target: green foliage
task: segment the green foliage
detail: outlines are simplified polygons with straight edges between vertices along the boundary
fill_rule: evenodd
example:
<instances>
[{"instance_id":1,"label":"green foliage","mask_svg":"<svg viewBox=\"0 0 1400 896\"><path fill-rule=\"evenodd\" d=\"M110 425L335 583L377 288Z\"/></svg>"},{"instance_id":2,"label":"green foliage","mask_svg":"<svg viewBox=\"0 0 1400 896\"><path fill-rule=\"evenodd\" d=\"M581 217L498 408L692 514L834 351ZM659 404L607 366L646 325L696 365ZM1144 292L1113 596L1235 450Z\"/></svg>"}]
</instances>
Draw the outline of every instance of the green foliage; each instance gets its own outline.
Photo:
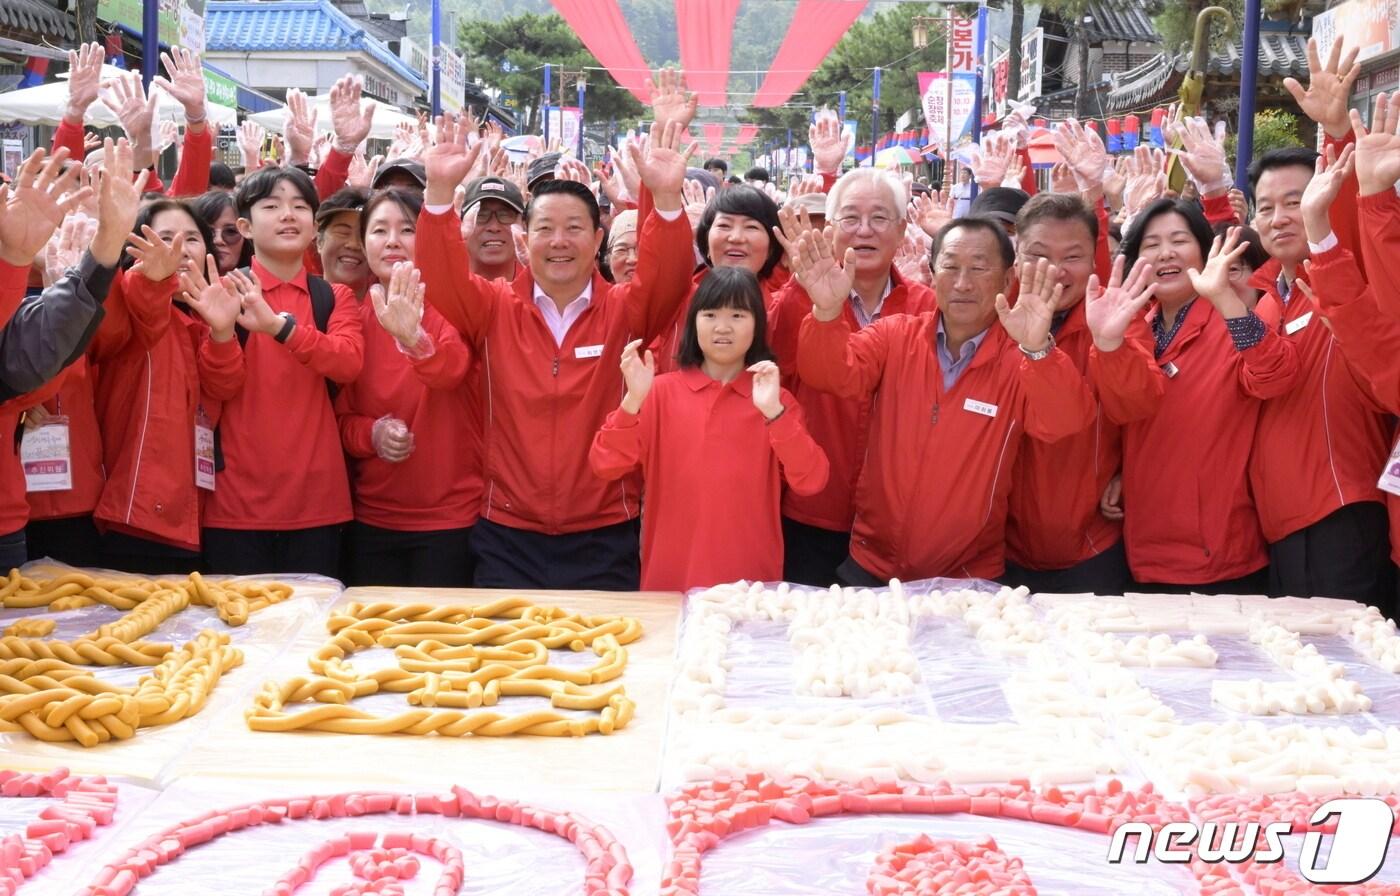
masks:
<instances>
[{"instance_id":1,"label":"green foliage","mask_svg":"<svg viewBox=\"0 0 1400 896\"><path fill-rule=\"evenodd\" d=\"M1299 116L1280 109L1268 109L1257 112L1254 119L1253 152L1252 161L1271 150L1306 146L1304 142L1299 136ZM1237 154L1238 136L1233 133L1226 138L1226 152L1233 160Z\"/></svg>"},{"instance_id":2,"label":"green foliage","mask_svg":"<svg viewBox=\"0 0 1400 896\"><path fill-rule=\"evenodd\" d=\"M1161 12L1154 17L1153 21L1162 39L1164 50L1190 51L1198 14L1203 9L1209 6L1221 6L1230 13L1233 24L1228 29L1217 19L1210 24L1208 48L1211 53L1222 53L1228 45L1238 42L1243 30L1244 12L1244 0L1187 0L1183 2L1166 3Z\"/></svg>"},{"instance_id":3,"label":"green foliage","mask_svg":"<svg viewBox=\"0 0 1400 896\"><path fill-rule=\"evenodd\" d=\"M496 22L480 21L464 23L460 26L460 45L465 53L467 75L489 87L498 89L513 99L523 132L538 131L538 114L543 86L543 65L547 62L569 70L600 65L558 15L526 13ZM589 71L585 114L589 122L617 119L619 127L630 127L642 113L642 106L604 71ZM565 85L565 105L573 105L576 96L573 83ZM558 102L560 82L555 76L553 101Z\"/></svg>"}]
</instances>

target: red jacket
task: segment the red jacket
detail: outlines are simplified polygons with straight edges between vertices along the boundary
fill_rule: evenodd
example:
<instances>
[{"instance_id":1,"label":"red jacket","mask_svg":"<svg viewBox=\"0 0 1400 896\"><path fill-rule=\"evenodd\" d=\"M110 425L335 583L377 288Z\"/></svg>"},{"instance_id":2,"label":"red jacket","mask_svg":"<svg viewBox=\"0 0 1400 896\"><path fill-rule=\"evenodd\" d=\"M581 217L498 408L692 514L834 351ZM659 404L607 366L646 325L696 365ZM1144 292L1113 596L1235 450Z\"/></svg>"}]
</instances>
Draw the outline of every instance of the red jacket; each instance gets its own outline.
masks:
<instances>
[{"instance_id":1,"label":"red jacket","mask_svg":"<svg viewBox=\"0 0 1400 896\"><path fill-rule=\"evenodd\" d=\"M798 350L799 375L810 384L850 398L873 397L868 448L856 491L851 553L856 562L877 577L911 579L938 576L995 578L1004 572L1005 522L1014 463L1024 435L1050 442L1075 434L1093 422L1094 398L1068 356L1058 349L1039 362L1028 361L996 322L951 391L945 392L935 343L939 312L883 318L855 334L843 319L824 324L809 315L802 325Z\"/></svg>"},{"instance_id":2,"label":"red jacket","mask_svg":"<svg viewBox=\"0 0 1400 896\"><path fill-rule=\"evenodd\" d=\"M1156 360L1168 374L1163 401L1154 417L1124 426L1123 494L1125 544L1131 571L1138 581L1178 584L1206 584L1245 576L1267 565L1267 551L1248 481L1248 468L1262 401L1285 393L1296 377L1298 361L1294 348L1271 328L1261 343L1243 352L1236 350L1224 322L1206 299L1197 299L1167 351Z\"/></svg>"},{"instance_id":3,"label":"red jacket","mask_svg":"<svg viewBox=\"0 0 1400 896\"><path fill-rule=\"evenodd\" d=\"M418 222L416 258L431 302L483 359L485 492L481 517L503 525L553 535L583 531L621 523L638 515L639 499L635 477L607 483L594 475L587 460L591 440L624 393L618 359L629 340L655 338L688 294L692 259L689 225L683 214L669 223L654 212L644 220L639 233L640 260L632 282L613 286L594 271L591 303L568 331L562 345L557 345L533 299L534 279L527 269L512 282L490 281L468 273L469 261L457 218L451 211L433 215L425 209Z\"/></svg>"},{"instance_id":4,"label":"red jacket","mask_svg":"<svg viewBox=\"0 0 1400 896\"><path fill-rule=\"evenodd\" d=\"M872 398L845 398L813 387L798 375L797 360L800 327L812 309L811 299L794 277L778 295L769 320L769 343L782 369L785 380L805 410L808 430L829 461L830 474L825 488L814 494L799 494L789 489L783 495L782 514L800 523L832 531L850 532L855 512L854 495L867 447L871 418ZM881 319L900 314L917 314L936 311L937 303L932 289L922 284L905 281L892 266L890 291L881 310ZM848 302L843 311L843 318L852 332L860 329L854 311Z\"/></svg>"},{"instance_id":5,"label":"red jacket","mask_svg":"<svg viewBox=\"0 0 1400 896\"><path fill-rule=\"evenodd\" d=\"M172 197L187 197L200 195L208 190L210 169L213 158L213 134L210 123L200 131L185 130L176 174L168 188L154 174L146 186L146 192L163 193ZM65 119L60 122L54 133L52 145L53 150L66 146L70 151L70 158L80 162L85 158L84 139L84 128L80 125L73 125Z\"/></svg>"},{"instance_id":6,"label":"red jacket","mask_svg":"<svg viewBox=\"0 0 1400 896\"><path fill-rule=\"evenodd\" d=\"M1272 261L1257 272L1250 284L1265 291L1255 312L1279 331L1279 335L1294 347L1299 363L1297 375L1286 392L1263 403L1250 464L1250 481L1265 540L1272 543L1317 522L1346 505L1366 501L1382 502L1383 494L1376 486L1378 474L1388 454L1389 426L1383 409L1370 394L1365 376L1355 371L1322 319L1321 308L1297 286L1286 306L1281 300L1276 283L1281 266ZM1332 276L1327 269L1348 265L1354 282L1361 280L1350 253L1341 246L1312 258L1312 267ZM1395 367L1400 355L1392 355L1391 365Z\"/></svg>"},{"instance_id":7,"label":"red jacket","mask_svg":"<svg viewBox=\"0 0 1400 896\"><path fill-rule=\"evenodd\" d=\"M226 466L206 504L205 527L245 530L291 530L338 524L352 519L346 464L325 380L349 384L359 375L363 357L363 337L359 304L347 287L334 285L335 305L325 334L316 329L305 270L284 283L254 259L251 268L261 284L264 298L275 312L290 311L299 322L285 345L266 334L251 334L244 351L246 377L242 388L223 404L219 430Z\"/></svg>"},{"instance_id":8,"label":"red jacket","mask_svg":"<svg viewBox=\"0 0 1400 896\"><path fill-rule=\"evenodd\" d=\"M1007 525L1007 557L1018 565L1035 570L1067 569L1095 556L1121 541L1122 523L1108 520L1099 512L1100 500L1109 481L1119 472L1122 461L1122 425L1151 416L1160 404L1166 382L1153 357L1151 335L1143 321L1135 322L1119 350L1104 354L1094 347L1082 301L1073 308L1055 336L1056 343L1086 379L1097 400L1093 425L1057 442L1026 441L1014 467Z\"/></svg>"},{"instance_id":9,"label":"red jacket","mask_svg":"<svg viewBox=\"0 0 1400 896\"><path fill-rule=\"evenodd\" d=\"M1400 290L1393 285L1400 284L1400 243L1400 197L1392 190L1388 189L1380 193L1360 198L1361 251L1369 282L1376 287L1375 300L1380 310L1395 319L1400 319Z\"/></svg>"},{"instance_id":10,"label":"red jacket","mask_svg":"<svg viewBox=\"0 0 1400 896\"><path fill-rule=\"evenodd\" d=\"M202 406L207 417L217 417L219 402L237 395L246 377L243 353L237 338L220 344L210 339L208 326L196 315L173 303L176 278L156 282L129 270L119 272L106 306L109 311L88 353L101 367L96 404L106 442L104 455L109 477L94 515L100 527L194 551L200 550L200 512L205 496L195 483L195 422ZM221 477L216 476L215 489L222 487Z\"/></svg>"},{"instance_id":11,"label":"red jacket","mask_svg":"<svg viewBox=\"0 0 1400 896\"><path fill-rule=\"evenodd\" d=\"M94 408L94 369L81 357L71 366L57 394L42 405L51 415L62 415L68 418L73 488L65 490L27 493L31 520L47 520L89 515L96 507L104 486L103 449L103 434L99 427Z\"/></svg>"},{"instance_id":12,"label":"red jacket","mask_svg":"<svg viewBox=\"0 0 1400 896\"><path fill-rule=\"evenodd\" d=\"M479 516L482 488L480 465L480 409L468 384L473 357L457 332L433 307L425 308L423 326L435 345L431 357L412 361L379 323L370 300L359 305L365 341L364 366L359 377L341 391L335 404L342 444L350 457L355 520L375 527L404 531L434 531L472 526ZM393 416L405 422L415 438L413 453L399 464L379 459L372 443L373 425L383 416Z\"/></svg>"},{"instance_id":13,"label":"red jacket","mask_svg":"<svg viewBox=\"0 0 1400 896\"><path fill-rule=\"evenodd\" d=\"M790 393L783 391L784 414L769 425L752 403L752 374L745 372L729 384L721 384L696 367L658 377L637 416L615 409L593 441L589 457L595 474L613 481L640 466L645 485L646 511L642 520L642 589L680 591L740 580L775 581L782 577L783 545L779 507L782 485L811 495L827 482L827 459L805 429L800 406Z\"/></svg>"}]
</instances>

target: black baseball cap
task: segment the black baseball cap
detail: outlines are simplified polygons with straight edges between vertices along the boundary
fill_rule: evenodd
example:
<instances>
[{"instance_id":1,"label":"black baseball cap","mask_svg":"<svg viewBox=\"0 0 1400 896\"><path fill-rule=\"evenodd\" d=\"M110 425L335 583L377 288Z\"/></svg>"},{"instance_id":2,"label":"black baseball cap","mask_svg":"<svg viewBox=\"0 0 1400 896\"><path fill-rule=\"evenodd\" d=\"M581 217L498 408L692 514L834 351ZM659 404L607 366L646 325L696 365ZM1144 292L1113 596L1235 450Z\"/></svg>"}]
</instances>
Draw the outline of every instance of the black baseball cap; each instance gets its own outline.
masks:
<instances>
[{"instance_id":1,"label":"black baseball cap","mask_svg":"<svg viewBox=\"0 0 1400 896\"><path fill-rule=\"evenodd\" d=\"M427 183L425 166L420 161L408 158L398 158L386 161L378 170L372 184L373 189L380 189L388 176L396 172L402 172L407 174L415 180L422 188L426 188Z\"/></svg>"},{"instance_id":2,"label":"black baseball cap","mask_svg":"<svg viewBox=\"0 0 1400 896\"><path fill-rule=\"evenodd\" d=\"M463 204L463 214L482 201L490 199L500 201L523 215L525 208L523 196L516 185L500 177L490 176L476 179L468 183Z\"/></svg>"},{"instance_id":3,"label":"black baseball cap","mask_svg":"<svg viewBox=\"0 0 1400 896\"><path fill-rule=\"evenodd\" d=\"M324 228L331 219L340 214L346 212L361 213L363 208L370 198L367 192L358 188L347 186L333 194L320 204L314 216L314 220L318 228Z\"/></svg>"},{"instance_id":4,"label":"black baseball cap","mask_svg":"<svg viewBox=\"0 0 1400 896\"><path fill-rule=\"evenodd\" d=\"M1023 206L1029 201L1029 194L1022 190L1014 188L996 187L980 191L969 207L968 215L973 216L986 217L1014 225L1018 214Z\"/></svg>"},{"instance_id":5,"label":"black baseball cap","mask_svg":"<svg viewBox=\"0 0 1400 896\"><path fill-rule=\"evenodd\" d=\"M543 155L531 162L527 170L527 188L533 189L539 181L553 178L555 170L562 158L562 153L556 152Z\"/></svg>"}]
</instances>

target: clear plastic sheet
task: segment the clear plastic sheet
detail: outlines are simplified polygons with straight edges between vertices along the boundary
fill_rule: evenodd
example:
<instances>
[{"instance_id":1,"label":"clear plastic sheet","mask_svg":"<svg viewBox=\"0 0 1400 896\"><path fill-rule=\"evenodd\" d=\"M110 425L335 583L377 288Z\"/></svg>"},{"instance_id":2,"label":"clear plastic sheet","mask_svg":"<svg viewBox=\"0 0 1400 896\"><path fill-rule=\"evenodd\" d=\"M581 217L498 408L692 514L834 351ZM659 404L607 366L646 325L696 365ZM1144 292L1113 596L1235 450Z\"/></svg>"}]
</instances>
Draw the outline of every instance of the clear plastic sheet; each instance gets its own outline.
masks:
<instances>
[{"instance_id":1,"label":"clear plastic sheet","mask_svg":"<svg viewBox=\"0 0 1400 896\"><path fill-rule=\"evenodd\" d=\"M207 628L230 635L230 642L244 653L242 664L224 674L200 714L170 725L140 729L133 738L85 748L75 743L46 743L21 732L0 733L0 747L7 765L15 768L46 769L62 765L79 774L109 774L154 782L210 718L230 707L243 704L264 681L266 668L294 639L305 624L319 622L342 591L339 582L319 576L287 575L246 577L253 580L275 580L294 587L292 598L251 614L244 626L227 627L209 607L190 607L166 620L144 640L182 645ZM50 638L71 639L95 630L99 625L119 619L124 612L100 605L59 613L42 613L20 609L0 609L0 630L19 619L39 616L54 619L58 626ZM147 666L89 667L95 677L122 686L133 686L151 670ZM39 560L21 568L26 575L45 578L72 572L74 568ZM139 577L106 570L79 570L95 576L134 579Z\"/></svg>"},{"instance_id":2,"label":"clear plastic sheet","mask_svg":"<svg viewBox=\"0 0 1400 896\"><path fill-rule=\"evenodd\" d=\"M97 827L92 837L67 849L21 886L20 896L68 896L80 889L95 864L96 858L108 849L111 843L119 839L128 824L158 797L158 792L150 788L118 781L119 795L112 824ZM0 839L14 832L23 835L30 822L36 820L45 807L61 801L53 798L0 798Z\"/></svg>"},{"instance_id":3,"label":"clear plastic sheet","mask_svg":"<svg viewBox=\"0 0 1400 896\"><path fill-rule=\"evenodd\" d=\"M140 882L137 896L187 896L196 892L249 896L262 893L317 845L346 832L408 831L447 840L463 852L465 875L461 896L555 896L583 892L585 863L577 848L564 838L511 824L430 815L408 816L391 813L352 818L290 821L247 828L199 845ZM541 808L575 812L606 828L626 849L635 873L631 893L641 896L658 892L665 846L665 807L657 795L579 794L569 795L475 790L480 796L511 797ZM89 867L78 883L85 885L104 863L149 835L217 807L230 807L254 800L377 789L369 783L328 788L254 780L239 783L185 780L172 784ZM353 879L346 857L330 859L301 893L320 896ZM420 856L419 874L405 882L405 896L430 896L443 866L430 857ZM433 793L448 793L454 782L450 771L444 771Z\"/></svg>"}]
</instances>

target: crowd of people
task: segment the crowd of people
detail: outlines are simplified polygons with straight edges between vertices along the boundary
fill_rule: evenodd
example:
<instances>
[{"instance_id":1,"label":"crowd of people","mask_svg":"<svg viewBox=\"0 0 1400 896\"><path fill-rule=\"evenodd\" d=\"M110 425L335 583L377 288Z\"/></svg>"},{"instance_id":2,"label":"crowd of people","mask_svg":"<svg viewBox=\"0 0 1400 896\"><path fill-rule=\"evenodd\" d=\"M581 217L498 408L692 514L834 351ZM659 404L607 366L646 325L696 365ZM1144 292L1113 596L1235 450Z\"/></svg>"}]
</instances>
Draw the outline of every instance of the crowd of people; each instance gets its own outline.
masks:
<instances>
[{"instance_id":1,"label":"crowd of people","mask_svg":"<svg viewBox=\"0 0 1400 896\"><path fill-rule=\"evenodd\" d=\"M1177 113L1168 126L1178 148L1111 157L1094 129L1069 120L1052 128L1061 159L1040 190L1026 150L1030 125L1013 114L992 134L946 192L899 171L844 166L850 146L835 115L818 113L809 134L813 171L780 182L759 168L735 177L721 158L693 167L695 102L675 70L656 75L648 131L596 169L546 147L520 162L468 114L399 128L386 159L364 157L374 114L349 76L329 93L332 134L320 139L306 98L291 90L281 154L269 158L256 125L241 126L242 172L214 162L198 56L175 48L160 85L185 108L178 171L168 187L155 178L155 102L135 75L102 84L100 46L72 53L68 108L49 152L35 151L0 196L0 418L15 434L0 462L0 564L41 557L139 572L322 573L354 584L676 590L741 579L866 585L926 577L987 578L1054 592L1183 591L1348 597L1394 611L1400 542L1400 471L1390 459L1400 402L1400 240L1400 94L1379 98L1368 125L1349 105L1356 54L1311 55L1309 84L1289 83L1302 112L1326 134L1325 151L1268 151L1234 185L1222 127ZM126 136L99 142L82 125L93 102L112 109Z\"/></svg>"}]
</instances>

